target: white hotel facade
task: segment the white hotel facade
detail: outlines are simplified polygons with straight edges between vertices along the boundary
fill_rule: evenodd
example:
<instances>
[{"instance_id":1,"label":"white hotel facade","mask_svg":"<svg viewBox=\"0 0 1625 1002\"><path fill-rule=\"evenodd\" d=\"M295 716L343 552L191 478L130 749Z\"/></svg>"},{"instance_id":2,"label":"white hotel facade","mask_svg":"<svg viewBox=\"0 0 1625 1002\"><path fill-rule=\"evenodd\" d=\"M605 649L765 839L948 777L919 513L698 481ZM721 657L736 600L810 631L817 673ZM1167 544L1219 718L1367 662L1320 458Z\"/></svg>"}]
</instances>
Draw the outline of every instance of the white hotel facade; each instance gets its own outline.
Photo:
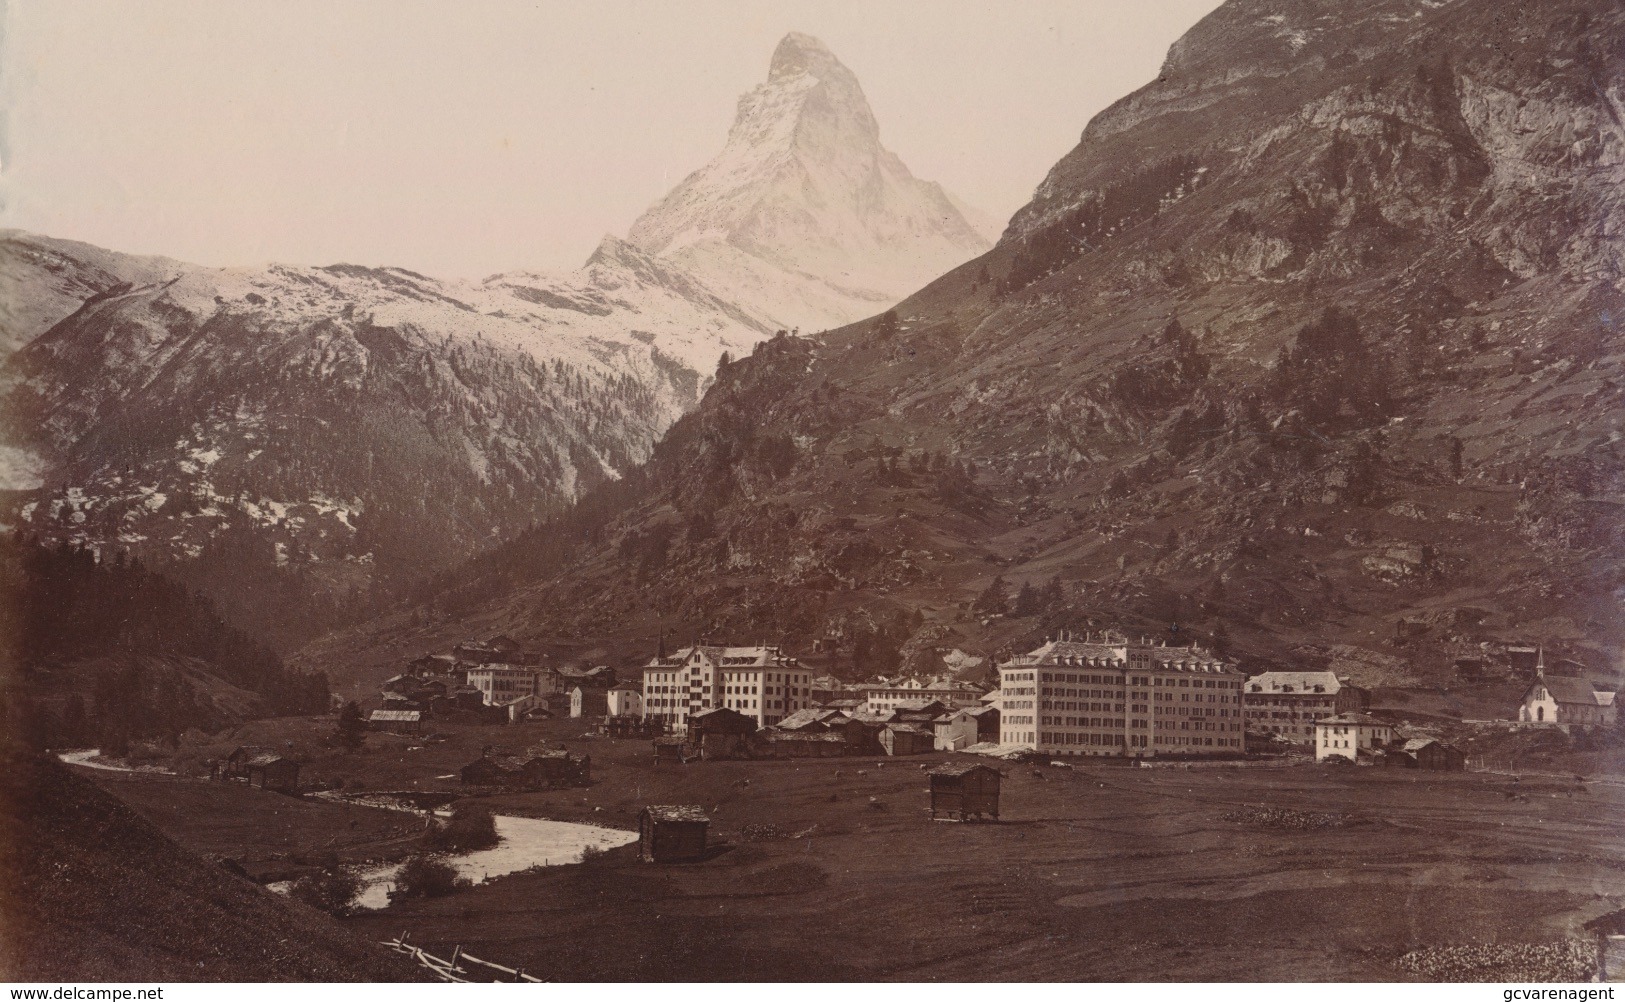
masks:
<instances>
[{"instance_id":1,"label":"white hotel facade","mask_svg":"<svg viewBox=\"0 0 1625 1002\"><path fill-rule=\"evenodd\" d=\"M1000 665L1001 745L1027 748L1053 756L1122 756L1135 757L1240 754L1244 749L1243 672L1199 646L1176 647L1104 637L1098 641L1055 640Z\"/></svg>"},{"instance_id":2,"label":"white hotel facade","mask_svg":"<svg viewBox=\"0 0 1625 1002\"><path fill-rule=\"evenodd\" d=\"M812 671L774 646L734 647L698 645L652 659L643 669L643 718L664 721L675 734L686 734L689 716L706 709L726 707L754 719L759 727L774 725L795 711L811 705Z\"/></svg>"}]
</instances>

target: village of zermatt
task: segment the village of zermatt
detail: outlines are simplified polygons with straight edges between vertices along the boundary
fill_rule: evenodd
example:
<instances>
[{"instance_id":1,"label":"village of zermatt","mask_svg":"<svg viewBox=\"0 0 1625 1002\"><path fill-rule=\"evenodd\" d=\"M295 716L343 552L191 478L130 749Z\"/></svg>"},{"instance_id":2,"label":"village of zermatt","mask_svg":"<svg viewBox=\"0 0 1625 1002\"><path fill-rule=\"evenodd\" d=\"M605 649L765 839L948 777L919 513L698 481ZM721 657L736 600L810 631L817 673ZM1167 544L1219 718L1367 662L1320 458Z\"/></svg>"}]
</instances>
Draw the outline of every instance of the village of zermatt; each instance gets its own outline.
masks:
<instances>
[{"instance_id":1,"label":"village of zermatt","mask_svg":"<svg viewBox=\"0 0 1625 1002\"><path fill-rule=\"evenodd\" d=\"M916 64L941 38L839 48L778 23L761 51L731 50L746 89L649 207L616 220L577 268L542 263L436 278L423 260L248 265L102 247L89 226L47 236L13 179L0 244L0 557L5 579L0 976L17 981L780 981L1585 982L1625 971L1625 887L1616 856L1625 810L1620 433L1625 297L1625 11L1603 0L1228 0L1142 18L1160 56L1098 101L1020 90L1021 49L1104 63L1127 14L1039 40L1031 10L977 40L996 72L957 90ZM905 114L987 124L1000 104L1061 127L1065 142L1030 171L971 127L934 146ZM950 147L1008 169L1027 198L989 215ZM698 60L692 84L649 71L591 85L715 91ZM502 60L493 6L446 13ZM34 11L9 32L65 30ZM939 34L971 30L945 4ZM673 129L648 122L651 159Z\"/></svg>"}]
</instances>

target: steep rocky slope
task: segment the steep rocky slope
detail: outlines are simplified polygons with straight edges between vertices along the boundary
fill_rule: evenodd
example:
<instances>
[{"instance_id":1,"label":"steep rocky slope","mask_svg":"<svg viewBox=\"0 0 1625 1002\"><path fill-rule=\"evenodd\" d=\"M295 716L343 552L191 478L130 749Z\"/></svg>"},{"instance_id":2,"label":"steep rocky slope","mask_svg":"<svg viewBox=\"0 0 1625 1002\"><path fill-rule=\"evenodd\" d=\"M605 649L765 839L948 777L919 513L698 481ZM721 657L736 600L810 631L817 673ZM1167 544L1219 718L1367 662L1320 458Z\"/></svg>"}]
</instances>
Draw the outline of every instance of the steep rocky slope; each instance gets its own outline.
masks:
<instances>
[{"instance_id":1,"label":"steep rocky slope","mask_svg":"<svg viewBox=\"0 0 1625 1002\"><path fill-rule=\"evenodd\" d=\"M539 639L600 637L630 653L663 630L829 640L844 670L867 670L936 646L997 649L1094 622L1229 641L1253 664L1328 665L1371 684L1447 676L1452 654L1483 639L1545 641L1605 675L1618 665L1620 412L1621 180L1625 180L1625 11L1601 0L1383 0L1354 7L1317 0L1231 0L1175 44L1158 79L1096 117L991 252L942 276L884 317L813 338L778 338L722 372L701 408L675 425L641 474L567 520L453 576L411 626L401 617L308 649L305 662L374 672L385 658L477 624ZM588 534L575 551L555 543L564 528Z\"/></svg>"},{"instance_id":2,"label":"steep rocky slope","mask_svg":"<svg viewBox=\"0 0 1625 1002\"><path fill-rule=\"evenodd\" d=\"M724 150L650 209L633 226L628 237L640 247L676 261L737 302L785 328L818 329L845 324L880 311L944 271L986 250L988 243L939 185L916 179L897 156L881 146L879 126L855 76L816 38L793 32L780 41L771 59L768 80L742 97Z\"/></svg>"}]
</instances>

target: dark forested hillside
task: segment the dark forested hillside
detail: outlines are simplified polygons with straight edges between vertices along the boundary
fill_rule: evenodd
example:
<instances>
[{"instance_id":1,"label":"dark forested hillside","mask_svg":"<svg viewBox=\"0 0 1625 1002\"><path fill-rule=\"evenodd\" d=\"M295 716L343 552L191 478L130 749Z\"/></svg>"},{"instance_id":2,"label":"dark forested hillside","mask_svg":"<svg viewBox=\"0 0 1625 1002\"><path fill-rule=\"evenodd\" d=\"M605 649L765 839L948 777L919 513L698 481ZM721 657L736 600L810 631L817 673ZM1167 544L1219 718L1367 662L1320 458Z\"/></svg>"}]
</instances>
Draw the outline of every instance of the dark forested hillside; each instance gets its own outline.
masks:
<instances>
[{"instance_id":1,"label":"dark forested hillside","mask_svg":"<svg viewBox=\"0 0 1625 1002\"><path fill-rule=\"evenodd\" d=\"M1625 637L1614 609L1625 580L1620 512L1625 251L1613 235L1625 219L1625 11L1601 0L1331 3L1326 0L1230 0L1173 47L1159 79L1097 116L994 248L876 319L813 338L778 338L722 370L700 409L674 425L641 475L619 486L621 513L600 512L574 550L567 521L463 570L413 611L308 648L300 663L353 670L477 624L531 638L598 638L631 652L663 632L778 638L835 651L831 664L854 673L956 646L988 653L1089 624L1220 639L1253 665L1327 666L1370 684L1449 678L1454 657L1484 641L1521 639L1561 650L1601 677L1614 672Z\"/></svg>"},{"instance_id":2,"label":"dark forested hillside","mask_svg":"<svg viewBox=\"0 0 1625 1002\"><path fill-rule=\"evenodd\" d=\"M329 703L326 677L290 671L273 652L225 622L209 600L121 555L101 563L90 550L0 538L0 616L4 616L6 720L22 728L35 744L100 745L116 751L133 738L174 737L188 728L220 726L253 716L323 711Z\"/></svg>"}]
</instances>

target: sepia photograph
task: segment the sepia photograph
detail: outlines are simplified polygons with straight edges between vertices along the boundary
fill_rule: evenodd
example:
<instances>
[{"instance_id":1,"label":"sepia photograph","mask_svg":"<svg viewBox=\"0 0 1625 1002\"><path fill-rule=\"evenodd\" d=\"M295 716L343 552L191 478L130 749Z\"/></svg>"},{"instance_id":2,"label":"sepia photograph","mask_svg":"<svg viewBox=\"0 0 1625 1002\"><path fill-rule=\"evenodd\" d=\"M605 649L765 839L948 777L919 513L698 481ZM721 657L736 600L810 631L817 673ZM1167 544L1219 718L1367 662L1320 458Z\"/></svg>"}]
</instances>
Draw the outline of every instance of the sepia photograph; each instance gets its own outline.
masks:
<instances>
[{"instance_id":1,"label":"sepia photograph","mask_svg":"<svg viewBox=\"0 0 1625 1002\"><path fill-rule=\"evenodd\" d=\"M1625 964L1625 338L1625 6L1617 0L694 0L243 0L0 0L0 977L14 999L193 1000L186 984L371 983L364 999L467 982L603 984L615 999L688 982L743 999L751 984L846 984L1162 983L1152 1000L1220 982L1259 1000L1294 998L1300 985L1477 983L1475 999L1609 999Z\"/></svg>"}]
</instances>

